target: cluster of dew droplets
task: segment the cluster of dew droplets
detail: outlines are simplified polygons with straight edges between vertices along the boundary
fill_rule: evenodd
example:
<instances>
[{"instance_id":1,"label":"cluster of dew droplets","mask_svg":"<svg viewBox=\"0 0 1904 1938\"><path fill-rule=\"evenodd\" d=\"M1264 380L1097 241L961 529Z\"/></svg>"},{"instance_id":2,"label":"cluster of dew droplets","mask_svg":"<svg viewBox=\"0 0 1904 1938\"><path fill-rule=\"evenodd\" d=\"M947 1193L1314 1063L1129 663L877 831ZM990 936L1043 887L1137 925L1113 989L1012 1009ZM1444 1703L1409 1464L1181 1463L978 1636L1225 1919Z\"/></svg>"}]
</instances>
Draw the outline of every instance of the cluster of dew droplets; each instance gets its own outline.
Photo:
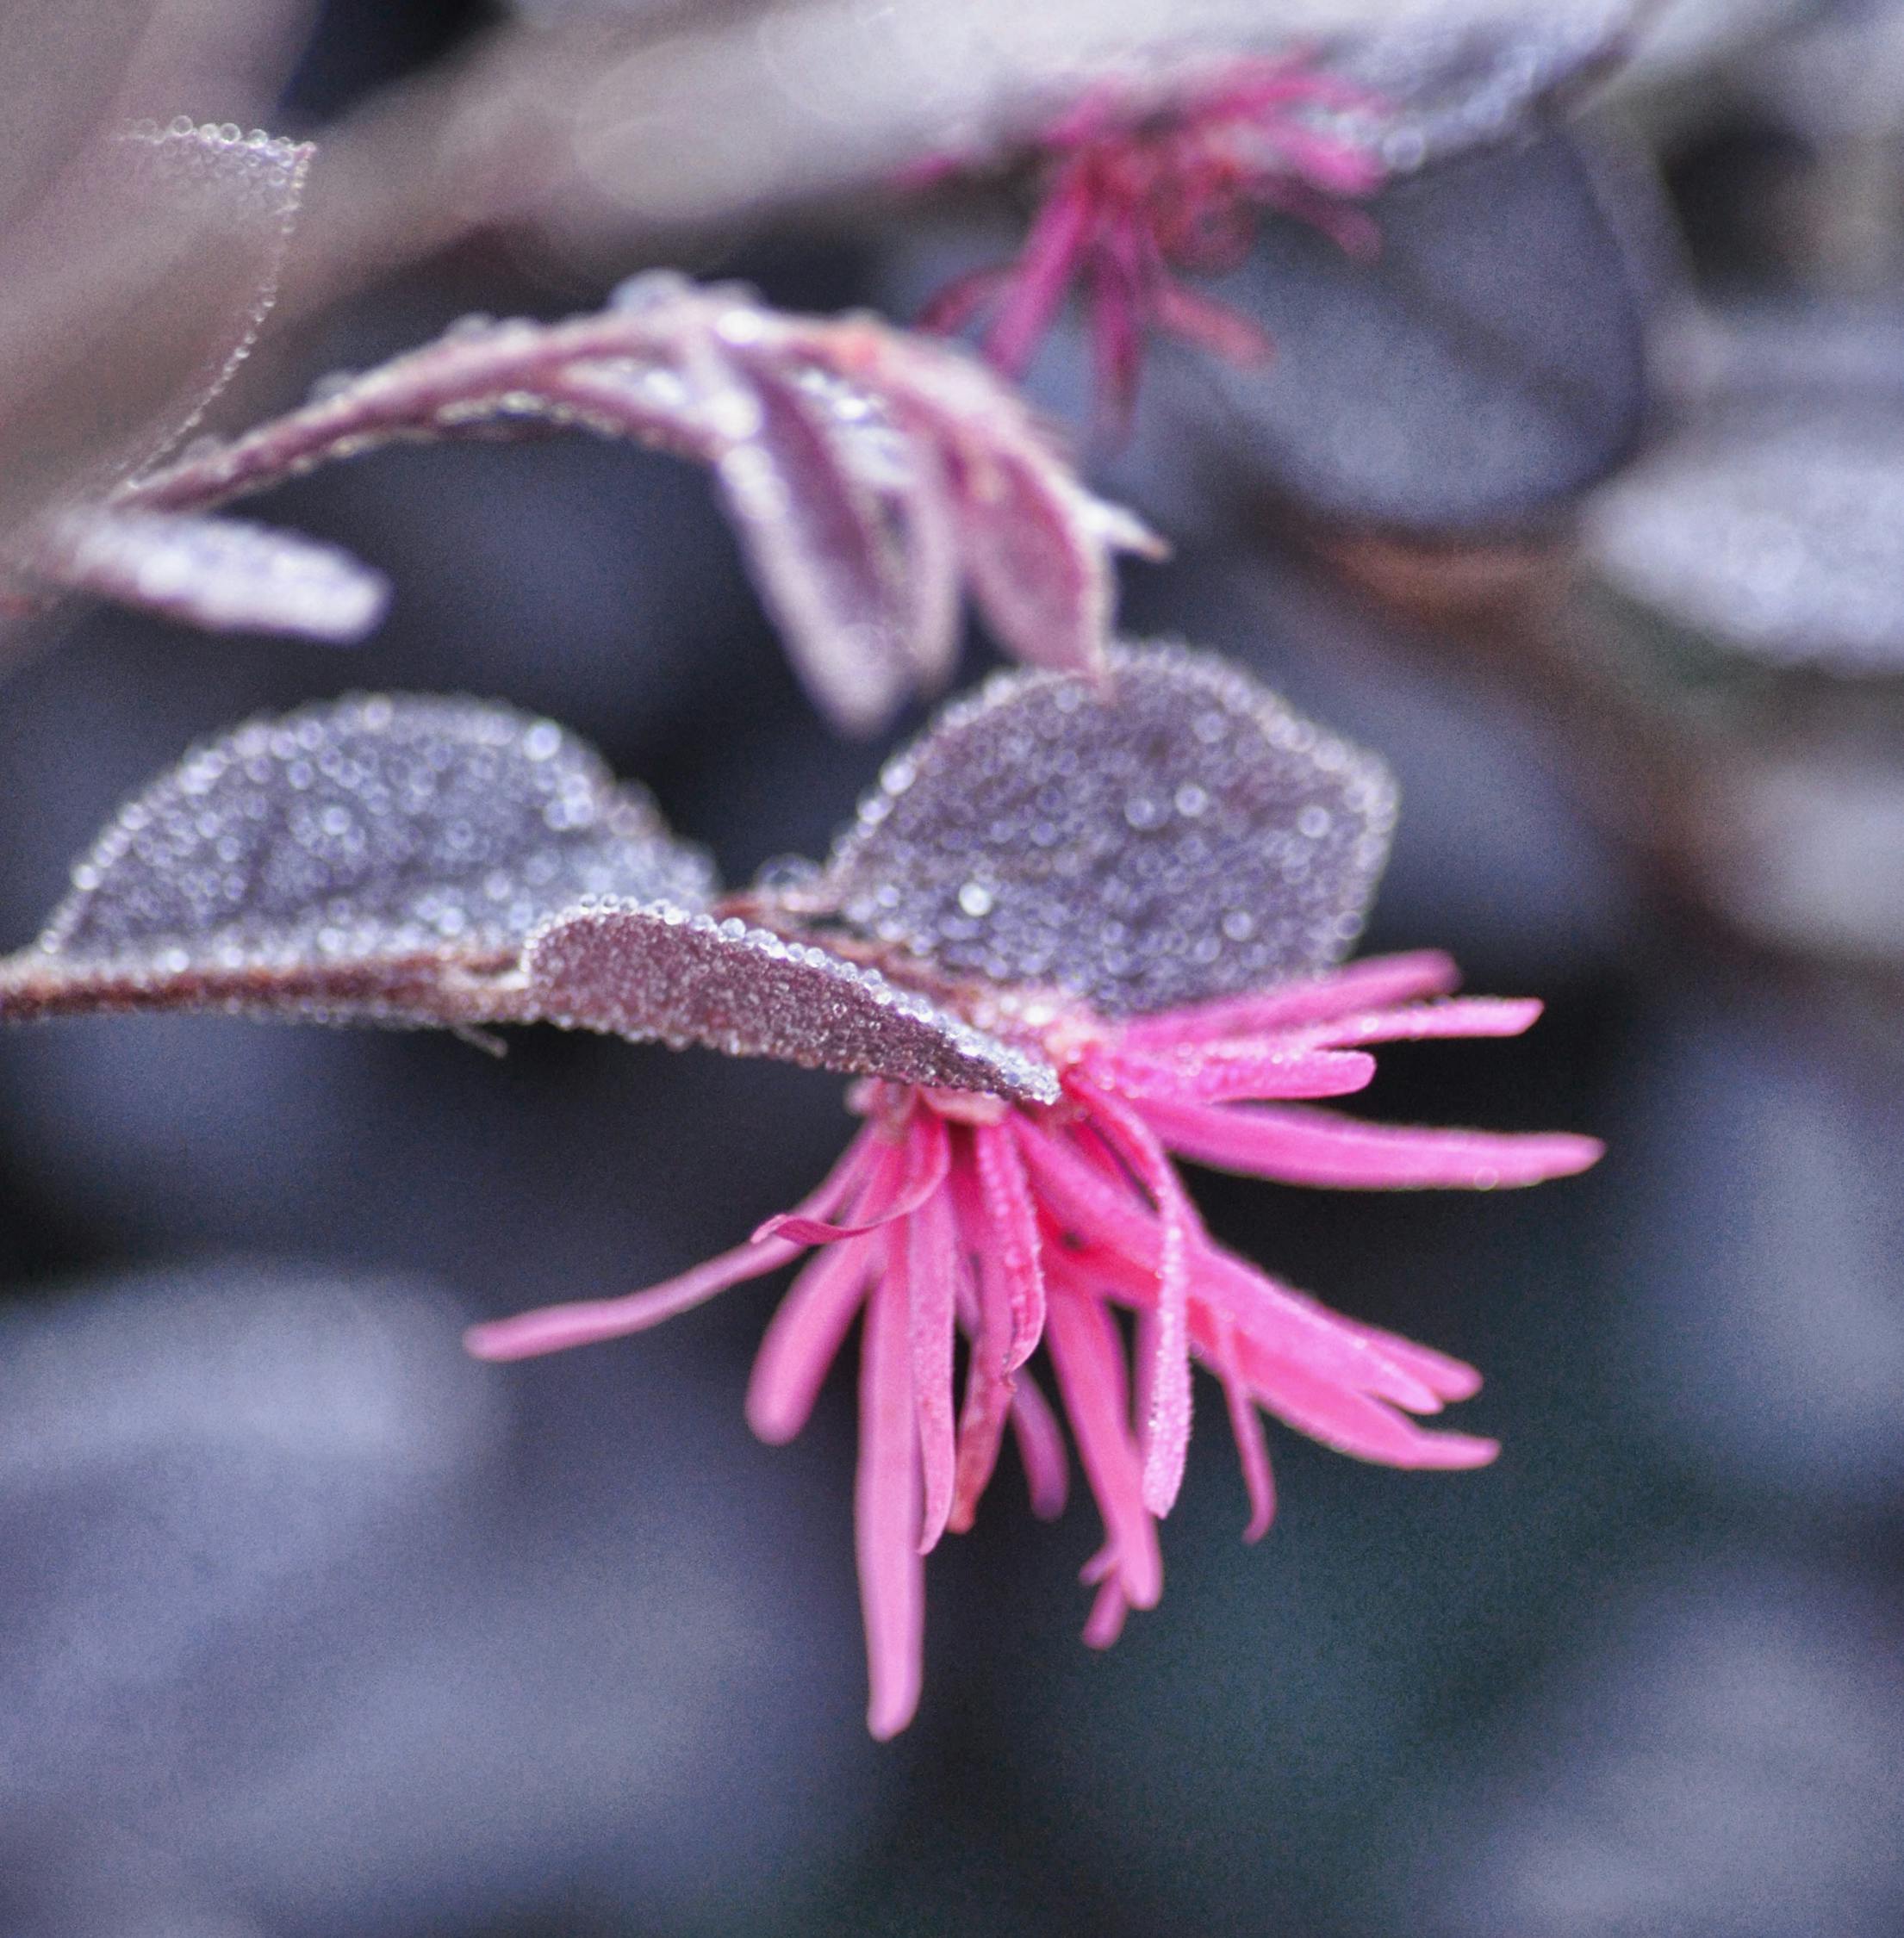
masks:
<instances>
[{"instance_id":1,"label":"cluster of dew droplets","mask_svg":"<svg viewBox=\"0 0 1904 1938\"><path fill-rule=\"evenodd\" d=\"M1341 959L1357 935L1394 827L1395 789L1384 766L1291 712L1264 689L1216 661L1171 647L1117 651L1107 691L1065 675L1005 675L945 715L932 736L892 762L836 853L824 891L846 922L946 973L1003 985L1055 986L1110 1016L1152 1012L1319 970Z\"/></svg>"},{"instance_id":2,"label":"cluster of dew droplets","mask_svg":"<svg viewBox=\"0 0 1904 1938\"><path fill-rule=\"evenodd\" d=\"M72 961L150 957L165 968L358 960L451 947L480 949L517 946L540 919L587 894L664 895L687 904L706 900L712 885L704 860L669 839L643 795L615 786L594 754L555 725L497 705L462 700L374 698L318 707L242 728L201 750L126 808L74 877L74 891L47 929L40 950Z\"/></svg>"}]
</instances>

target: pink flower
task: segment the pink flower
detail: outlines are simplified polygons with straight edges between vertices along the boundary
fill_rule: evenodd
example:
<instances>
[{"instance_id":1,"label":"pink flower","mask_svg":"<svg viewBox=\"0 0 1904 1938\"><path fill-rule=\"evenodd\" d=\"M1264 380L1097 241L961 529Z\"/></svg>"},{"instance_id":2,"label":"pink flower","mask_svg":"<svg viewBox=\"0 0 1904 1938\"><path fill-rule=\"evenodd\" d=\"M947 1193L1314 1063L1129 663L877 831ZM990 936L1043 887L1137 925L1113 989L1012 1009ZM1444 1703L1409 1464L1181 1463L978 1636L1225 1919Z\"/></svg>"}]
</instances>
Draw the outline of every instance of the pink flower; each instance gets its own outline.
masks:
<instances>
[{"instance_id":1,"label":"pink flower","mask_svg":"<svg viewBox=\"0 0 1904 1938\"><path fill-rule=\"evenodd\" d=\"M1375 1068L1364 1047L1385 1040L1517 1035L1539 1015L1537 1002L1450 997L1456 972L1446 956L1426 953L1367 960L1328 975L1111 1023L1074 1006L1021 1007L1015 1034L1061 1071L1061 1100L1049 1107L871 1079L850 1092L865 1126L817 1191L737 1248L671 1281L624 1298L552 1308L472 1330L470 1347L485 1359L513 1359L637 1332L811 1252L763 1339L747 1401L750 1423L769 1443L797 1435L856 1316L862 1314L856 1547L871 1677L869 1729L886 1739L912 1720L922 1683L924 1557L945 1531L968 1529L1011 1426L1039 1515L1058 1514L1067 1490L1063 1436L1027 1363L1042 1343L1105 1532L1083 1576L1097 1591L1084 1639L1103 1648L1118 1635L1127 1610L1155 1605L1162 1580L1156 1525L1178 1494L1191 1426L1193 1358L1220 1381L1252 1505L1245 1539L1260 1537L1274 1510L1261 1410L1339 1450L1398 1468L1467 1468L1492 1459L1494 1441L1421 1427L1412 1419L1475 1392L1480 1376L1463 1363L1333 1313L1216 1245L1203 1226L1170 1157L1285 1182L1342 1188L1520 1185L1583 1171L1601 1154L1594 1139L1367 1125L1313 1104L1364 1088ZM969 1342L962 1405L954 1396L959 1334ZM1114 1314L1120 1306L1136 1316L1132 1364Z\"/></svg>"},{"instance_id":2,"label":"pink flower","mask_svg":"<svg viewBox=\"0 0 1904 1938\"><path fill-rule=\"evenodd\" d=\"M1303 109L1371 107L1367 94L1287 59L1241 60L1160 105L1113 81L1094 88L1037 139L1036 151L1049 164L1039 209L1017 261L965 276L937 295L920 319L925 328L953 332L989 310L984 354L1005 374L1021 376L1074 284L1085 293L1099 388L1117 418L1127 415L1136 394L1144 340L1152 330L1163 330L1237 361L1259 361L1272 353L1269 339L1247 316L1194 293L1171 272L1218 274L1238 266L1252 243L1260 211L1276 208L1313 224L1356 256L1372 255L1379 239L1372 220L1343 202L1372 195L1385 178L1383 166L1364 146L1310 125Z\"/></svg>"}]
</instances>

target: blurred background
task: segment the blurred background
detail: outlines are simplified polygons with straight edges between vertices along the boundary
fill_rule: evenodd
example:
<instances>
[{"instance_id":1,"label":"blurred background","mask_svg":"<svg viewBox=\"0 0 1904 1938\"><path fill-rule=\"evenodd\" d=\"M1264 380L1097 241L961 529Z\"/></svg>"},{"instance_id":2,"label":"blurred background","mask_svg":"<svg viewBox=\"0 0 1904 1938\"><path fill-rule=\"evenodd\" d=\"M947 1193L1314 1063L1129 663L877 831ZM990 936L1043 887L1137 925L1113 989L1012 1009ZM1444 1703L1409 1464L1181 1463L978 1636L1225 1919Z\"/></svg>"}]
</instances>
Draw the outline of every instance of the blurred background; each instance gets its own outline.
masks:
<instances>
[{"instance_id":1,"label":"blurred background","mask_svg":"<svg viewBox=\"0 0 1904 1938\"><path fill-rule=\"evenodd\" d=\"M500 1064L449 1038L153 1017L65 1023L0 1036L0 1932L7 1938L591 1938L594 1934L1289 1934L1291 1938L1795 1938L1904 1930L1904 6L1793 0L1640 5L1264 0L1190 9L1222 47L1305 41L1413 115L1372 266L1278 219L1224 291L1279 340L1266 371L1160 354L1121 449L1091 443L1080 346L1061 333L1030 388L1081 439L1088 475L1171 534L1174 561L1124 573L1124 626L1219 648L1397 768L1404 819L1368 947L1450 948L1478 988L1546 999L1526 1041L1388 1051L1370 1109L1392 1119L1591 1130L1611 1146L1596 1172L1526 1195L1353 1198L1197 1178L1217 1234L1335 1305L1472 1358L1489 1379L1459 1424L1504 1438L1498 1465L1459 1477L1391 1474L1274 1435L1283 1506L1258 1550L1223 1436L1204 1434L1166 1536L1167 1597L1102 1657L1080 1646L1090 1510L1038 1527L1005 1475L974 1532L933 1556L923 1712L894 1745L868 1742L849 1525L852 1395L838 1379L793 1447L756 1444L740 1404L771 1281L638 1339L513 1368L463 1359L468 1319L644 1283L729 1245L814 1181L849 1130L836 1078L552 1033L518 1033ZM560 315L655 262L754 283L779 306L912 314L927 291L1023 233L1023 182L899 194L893 166L1012 121L1049 71L1090 72L1115 8L1063 7L922 90L958 2L883 8L719 0L16 3L0 31L9 221L89 128L123 112L264 125L324 143L277 314L212 421L229 429L476 312ZM774 855L820 853L890 745L836 742L797 689L697 473L626 447L559 439L394 450L285 487L258 511L374 561L396 587L388 623L350 652L71 609L0 639L0 941L23 946L115 804L197 738L254 712L361 687L497 695L574 724L740 880ZM194 296L186 274L128 319L134 337Z\"/></svg>"}]
</instances>

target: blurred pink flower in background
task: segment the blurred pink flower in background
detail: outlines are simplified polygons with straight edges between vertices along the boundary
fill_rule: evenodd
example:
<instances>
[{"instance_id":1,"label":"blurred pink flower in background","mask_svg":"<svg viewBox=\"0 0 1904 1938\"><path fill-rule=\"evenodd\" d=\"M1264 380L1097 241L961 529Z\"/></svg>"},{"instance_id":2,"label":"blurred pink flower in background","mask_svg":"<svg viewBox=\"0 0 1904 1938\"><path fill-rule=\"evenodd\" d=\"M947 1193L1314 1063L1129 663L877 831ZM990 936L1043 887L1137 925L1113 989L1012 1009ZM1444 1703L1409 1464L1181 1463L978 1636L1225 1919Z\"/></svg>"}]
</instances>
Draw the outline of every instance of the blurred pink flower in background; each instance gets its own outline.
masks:
<instances>
[{"instance_id":1,"label":"blurred pink flower in background","mask_svg":"<svg viewBox=\"0 0 1904 1938\"><path fill-rule=\"evenodd\" d=\"M1274 1499L1260 1408L1335 1450L1398 1468L1467 1468L1492 1459L1495 1442L1414 1423L1478 1389L1480 1376L1461 1362L1332 1313L1214 1243L1176 1174L1171 1155L1278 1181L1340 1188L1521 1185L1583 1171L1602 1153L1592 1138L1372 1125L1316 1108L1309 1101L1360 1090L1374 1073L1365 1046L1387 1040L1518 1035L1540 1013L1535 1001L1449 997L1457 973L1446 956L1427 953L1370 960L1328 975L1112 1023L1073 1005L1023 1010L1017 1032L1061 1071L1062 1097L1050 1107L869 1079L850 1094L866 1125L818 1190L741 1246L667 1283L624 1298L555 1307L472 1329L469 1345L482 1358L514 1359L637 1332L812 1252L763 1339L747 1401L750 1423L769 1443L797 1435L855 1317L863 1312L856 1543L871 1680L869 1729L884 1739L908 1724L920 1697L925 1556L945 1531L969 1528L1011 1424L1037 1513L1055 1517L1067 1496L1067 1456L1052 1409L1024 1367L1042 1340L1106 1536L1083 1575L1098 1590L1084 1638L1099 1648L1115 1640L1128 1609L1154 1606L1162 1588L1156 1525L1179 1490L1191 1425L1192 1357L1220 1380L1252 1504L1247 1540L1269 1527ZM970 1345L963 1408L955 1402L955 1346L961 1331ZM1129 1360L1113 1307L1134 1313L1136 1347Z\"/></svg>"},{"instance_id":2,"label":"blurred pink flower in background","mask_svg":"<svg viewBox=\"0 0 1904 1938\"><path fill-rule=\"evenodd\" d=\"M1038 135L1035 151L1048 162L1037 212L1018 258L957 279L930 301L921 320L924 328L955 332L989 310L984 353L1004 373L1021 377L1074 285L1084 294L1100 400L1115 424L1127 416L1136 396L1146 336L1160 329L1235 361L1258 361L1272 353L1270 339L1246 314L1195 293L1173 271L1216 276L1237 267L1249 250L1260 212L1277 209L1313 225L1357 257L1374 254L1379 233L1372 218L1346 203L1372 195L1384 181L1384 167L1363 143L1312 122L1310 110L1367 109L1375 104L1368 92L1285 58L1243 59L1161 102L1119 81L1099 84ZM917 172L924 180L949 171L937 162Z\"/></svg>"}]
</instances>

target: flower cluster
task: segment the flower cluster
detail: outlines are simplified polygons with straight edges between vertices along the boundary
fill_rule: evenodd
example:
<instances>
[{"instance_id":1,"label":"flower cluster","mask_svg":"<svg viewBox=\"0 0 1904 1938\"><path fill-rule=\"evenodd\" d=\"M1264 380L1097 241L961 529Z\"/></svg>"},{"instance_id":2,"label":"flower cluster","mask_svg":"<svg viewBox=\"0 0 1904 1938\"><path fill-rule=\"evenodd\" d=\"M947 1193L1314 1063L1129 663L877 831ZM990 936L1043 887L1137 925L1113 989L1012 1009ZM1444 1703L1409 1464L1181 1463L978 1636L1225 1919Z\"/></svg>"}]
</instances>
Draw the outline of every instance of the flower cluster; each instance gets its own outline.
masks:
<instances>
[{"instance_id":1,"label":"flower cluster","mask_svg":"<svg viewBox=\"0 0 1904 1938\"><path fill-rule=\"evenodd\" d=\"M1045 167L1040 206L1017 259L961 277L931 301L921 320L925 328L952 332L988 312L984 353L1003 372L1021 376L1073 287L1080 287L1087 305L1099 394L1120 417L1134 402L1146 336L1160 329L1241 362L1270 355L1271 342L1248 318L1189 289L1174 271L1215 275L1236 267L1249 249L1261 211L1278 210L1314 225L1356 256L1372 254L1379 237L1370 216L1347 203L1374 193L1385 176L1368 147L1311 124L1308 110L1369 108L1367 94L1291 59L1240 60L1199 85L1179 87L1160 103L1114 81L1098 84L1038 136L1035 147Z\"/></svg>"},{"instance_id":2,"label":"flower cluster","mask_svg":"<svg viewBox=\"0 0 1904 1938\"><path fill-rule=\"evenodd\" d=\"M741 1246L670 1282L624 1298L549 1308L472 1330L469 1345L482 1357L509 1360L640 1331L812 1251L764 1337L746 1406L755 1432L775 1444L798 1434L855 1318L862 1316L856 1544L871 1681L869 1729L883 1739L906 1726L920 1697L924 1559L945 1531L969 1529L1011 1424L1038 1513L1057 1514L1067 1492L1064 1440L1026 1363L1042 1343L1105 1533L1083 1577L1098 1590L1084 1638L1109 1646L1129 1609L1154 1606L1162 1587L1156 1523L1178 1494L1191 1426L1192 1359L1219 1378L1252 1505L1246 1540L1270 1526L1274 1494L1260 1409L1337 1450L1395 1467L1458 1469L1487 1463L1496 1443L1414 1423L1478 1389L1480 1376L1461 1362L1331 1312L1214 1243L1173 1168L1172 1155L1266 1179L1341 1188L1523 1185L1584 1170L1601 1154L1593 1139L1371 1125L1313 1106L1366 1086L1374 1071L1365 1046L1389 1040L1516 1035L1540 1013L1536 1002L1448 997L1456 973L1446 956L1425 953L1370 960L1326 977L1114 1024L1070 1009L1045 1023L1035 1043L1062 1071L1062 1099L1049 1108L871 1079L852 1093L866 1126L816 1192ZM1129 1369L1116 1308L1136 1314L1136 1363ZM962 1407L955 1403L955 1341L969 1343Z\"/></svg>"},{"instance_id":3,"label":"flower cluster","mask_svg":"<svg viewBox=\"0 0 1904 1938\"><path fill-rule=\"evenodd\" d=\"M1273 1500L1260 1412L1357 1457L1401 1467L1469 1467L1491 1457L1492 1442L1416 1424L1479 1384L1468 1366L1329 1312L1212 1241L1173 1165L1176 1158L1289 1183L1344 1188L1523 1184L1582 1170L1599 1154L1591 1139L1376 1126L1322 1107L1369 1084L1379 1042L1519 1034L1539 1013L1535 1003L1457 997L1448 959L1424 953L1334 967L1359 929L1394 825L1395 788L1381 762L1307 723L1236 668L1173 645L1115 647L1103 686L1071 674L1014 673L954 705L887 768L824 865L723 895L706 860L562 729L489 704L416 698L354 699L252 724L196 752L128 806L92 850L37 946L0 963L0 1018L183 1007L467 1027L535 1021L810 1065L849 1074L864 1127L816 1192L735 1250L653 1289L478 1326L471 1349L505 1360L635 1332L811 1252L762 1347L748 1413L769 1441L797 1433L855 1319L862 1319L858 1539L876 1736L907 1724L921 1686L924 1554L972 1521L1011 1426L1040 1513L1056 1513L1066 1494L1064 1438L1029 1363L1042 1345L1104 1528L1086 1639L1102 1646L1161 1590L1156 1522L1179 1494L1191 1425L1193 1362L1221 1382L1260 1536Z\"/></svg>"}]
</instances>

